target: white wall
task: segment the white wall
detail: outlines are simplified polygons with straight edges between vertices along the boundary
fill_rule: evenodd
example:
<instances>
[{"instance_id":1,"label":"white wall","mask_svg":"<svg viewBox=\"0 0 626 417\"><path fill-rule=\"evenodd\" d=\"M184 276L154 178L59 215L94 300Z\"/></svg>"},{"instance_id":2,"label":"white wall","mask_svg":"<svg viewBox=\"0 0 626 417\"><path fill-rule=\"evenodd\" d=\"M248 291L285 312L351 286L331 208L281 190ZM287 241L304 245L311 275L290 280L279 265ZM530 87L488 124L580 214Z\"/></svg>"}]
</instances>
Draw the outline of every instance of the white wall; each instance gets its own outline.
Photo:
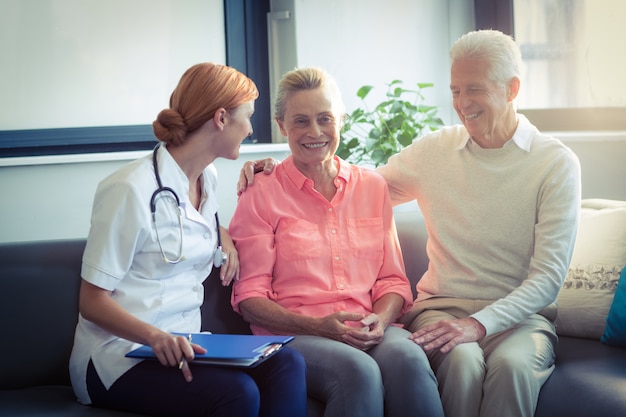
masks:
<instances>
[{"instance_id":1,"label":"white wall","mask_svg":"<svg viewBox=\"0 0 626 417\"><path fill-rule=\"evenodd\" d=\"M321 66L335 76L345 98L348 110L360 105L356 93L359 88L368 83L376 88L370 93L373 103L384 97L386 90L385 84L395 79L402 80L407 88L414 87L419 82L433 82L435 86L424 91L428 103L440 106L441 115L448 124L453 121L449 89L449 48L458 37L474 27L473 10L473 1L463 0L346 0L333 2L326 7L320 7L319 2L307 0L295 0L296 35L298 52L297 66ZM452 27L452 21L458 26Z\"/></svg>"},{"instance_id":2,"label":"white wall","mask_svg":"<svg viewBox=\"0 0 626 417\"><path fill-rule=\"evenodd\" d=\"M553 132L554 136L560 139L576 153L580 161L582 182L582 198L604 198L622 200L626 200L626 132L608 132Z\"/></svg>"},{"instance_id":3,"label":"white wall","mask_svg":"<svg viewBox=\"0 0 626 417\"><path fill-rule=\"evenodd\" d=\"M147 152L132 152L118 155L116 159L110 160L114 155L107 154L67 157L42 157L0 161L0 194L0 242L8 242L87 237L92 200L98 182L123 164L143 155ZM615 133L557 134L579 157L582 167L583 198L605 198L626 200L626 165L623 161L626 154L626 132ZM237 200L235 187L243 161L271 157L282 159L288 154L287 144L268 145L243 145L240 159L236 161L218 159L215 163L219 173L219 187L220 221L226 226L229 222Z\"/></svg>"},{"instance_id":4,"label":"white wall","mask_svg":"<svg viewBox=\"0 0 626 417\"><path fill-rule=\"evenodd\" d=\"M124 164L149 152L143 151L114 154L103 154L81 155L60 158L55 156L24 158L13 158L0 162L5 164L0 167L0 193L4 196L0 200L0 242L9 242L86 237L89 229L91 207L95 191L99 181ZM240 161L233 161L218 159L215 163L219 177L218 191L220 210L220 221L227 226L236 205L236 185L242 161L272 157L283 160L288 151L286 143L275 145L242 145Z\"/></svg>"},{"instance_id":5,"label":"white wall","mask_svg":"<svg viewBox=\"0 0 626 417\"><path fill-rule=\"evenodd\" d=\"M439 106L439 115L447 125L458 120L452 108L449 90L449 48L457 38L474 27L473 0L319 0L271 0L271 8L276 17L270 26L270 58L276 71L272 74L271 91L283 73L296 67L319 66L330 72L336 79L341 89L348 111L362 105L355 93L363 85L375 86L366 101L371 104L376 103L382 99L386 91L386 84L396 79L403 80L405 88L413 88L418 83L434 83L434 87L425 89L426 104ZM280 141L280 134L275 129L273 136L275 142Z\"/></svg>"},{"instance_id":6,"label":"white wall","mask_svg":"<svg viewBox=\"0 0 626 417\"><path fill-rule=\"evenodd\" d=\"M449 103L448 82L448 49L452 41L468 30L473 12L470 0L343 0L295 0L295 16L298 50L294 58L298 66L315 65L324 67L334 74L341 86L349 108L358 87L367 83L381 85L395 78L410 82L435 82L431 100L443 106L442 115L447 123L456 122ZM0 158L0 242L86 237L88 231L92 199L98 182L118 167L143 153L20 158ZM622 133L607 137L569 137L564 139L579 155L583 168L583 196L626 199L626 166L623 162L626 151L626 134ZM181 14L195 3L208 8L201 30L208 31L202 38L203 45L189 48L186 41L167 45L165 52L177 54L173 50L190 48L201 55L192 59L221 61L224 55L222 0L110 0L104 3L85 0L37 0L38 4L57 5L67 3L77 7L101 9L103 4L118 8L131 4L169 5ZM39 83L30 89L28 82L22 82L20 89L10 89L12 96L5 95L16 74L5 72L6 56L0 47L0 98L0 130L7 130L12 121L1 118L14 101L30 96L30 101L48 100L47 110L55 111L54 107L74 103L84 86L59 79L53 74L46 78L47 83L64 82L63 94L48 91ZM285 156L286 145L243 145L240 161L216 160L220 178L219 199L221 221L227 225L236 203L235 185L242 162L271 155L281 159ZM169 68L167 72L177 72L174 81L163 81L156 98L152 96L150 111L134 113L138 124L150 123L156 114L153 110L165 107L171 91L182 71ZM132 95L116 90L113 97L101 97L95 103L99 115L116 115L115 106L125 104ZM0 46L5 45L7 10L12 12L17 4L32 4L19 0L0 0ZM127 70L118 72L116 76L147 74L133 63ZM58 64L53 54L43 65L33 57L31 63L53 68ZM154 20L133 29L152 33ZM37 45L35 41L20 31L26 46ZM45 14L40 9L39 20L30 23L46 24ZM111 16L105 13L101 25L111 25ZM39 115L33 115L29 123L40 124ZM107 52L108 60L124 59ZM163 58L163 66L175 65ZM94 48L92 57L98 57L98 48ZM159 64L152 64L150 69L159 70ZM59 60L68 58L60 51ZM153 38L140 36L147 43ZM154 54L157 48L147 45ZM20 20L20 27L29 22ZM132 32L126 43L133 40Z\"/></svg>"},{"instance_id":7,"label":"white wall","mask_svg":"<svg viewBox=\"0 0 626 417\"><path fill-rule=\"evenodd\" d=\"M93 126L148 124L165 105L184 70L196 63L206 61L225 63L223 0L0 0L0 130Z\"/></svg>"}]
</instances>

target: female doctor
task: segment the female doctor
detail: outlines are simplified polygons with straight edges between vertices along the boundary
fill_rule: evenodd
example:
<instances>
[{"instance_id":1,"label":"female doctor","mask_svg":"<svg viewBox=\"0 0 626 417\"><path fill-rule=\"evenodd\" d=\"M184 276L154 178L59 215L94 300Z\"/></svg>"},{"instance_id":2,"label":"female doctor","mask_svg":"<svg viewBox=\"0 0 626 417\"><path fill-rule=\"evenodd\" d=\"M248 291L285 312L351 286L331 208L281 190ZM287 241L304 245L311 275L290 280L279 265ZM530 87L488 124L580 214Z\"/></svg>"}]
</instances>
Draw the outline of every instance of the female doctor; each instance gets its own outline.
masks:
<instances>
[{"instance_id":1,"label":"female doctor","mask_svg":"<svg viewBox=\"0 0 626 417\"><path fill-rule=\"evenodd\" d=\"M203 301L203 281L214 267L221 267L220 276L223 285L228 285L239 273L238 257L231 240L217 220L216 171L212 163L218 157L237 159L242 140L252 134L250 119L258 92L252 80L232 68L210 63L194 65L185 72L170 99L170 108L161 111L152 127L160 143L151 154L121 168L99 184L94 200L90 231L82 262L79 316L70 363L70 374L74 391L81 403L100 407L125 410L158 416L298 416L306 414L305 362L296 351L285 348L271 359L251 370L198 366L189 363L203 348L171 333L199 333L201 325L200 307ZM159 361L130 359L124 355L141 344L151 346ZM221 239L226 246L222 252Z\"/></svg>"}]
</instances>

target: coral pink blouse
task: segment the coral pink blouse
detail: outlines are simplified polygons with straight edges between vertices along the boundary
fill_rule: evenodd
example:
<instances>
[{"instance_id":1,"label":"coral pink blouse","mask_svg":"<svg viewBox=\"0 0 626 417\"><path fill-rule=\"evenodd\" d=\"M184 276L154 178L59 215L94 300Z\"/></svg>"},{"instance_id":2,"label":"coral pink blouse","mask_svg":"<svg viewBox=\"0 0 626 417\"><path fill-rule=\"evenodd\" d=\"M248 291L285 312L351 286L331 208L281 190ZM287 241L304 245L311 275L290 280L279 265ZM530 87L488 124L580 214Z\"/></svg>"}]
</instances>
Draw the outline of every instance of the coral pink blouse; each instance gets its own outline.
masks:
<instances>
[{"instance_id":1,"label":"coral pink blouse","mask_svg":"<svg viewBox=\"0 0 626 417\"><path fill-rule=\"evenodd\" d=\"M240 279L234 283L231 303L237 312L240 302L253 297L263 297L274 301L291 312L319 318L340 311L368 314L372 312L373 303L387 293L398 293L405 301L403 312L412 304L412 293L405 271L386 183L382 176L370 170L351 165L335 157L340 172L335 179L336 193L330 202L313 188L313 181L304 176L295 166L291 156L284 161L269 175L256 175L254 184L242 194L229 227L229 233L235 242L239 255L241 267ZM267 330L252 325L252 331L257 334L270 334Z\"/></svg>"}]
</instances>

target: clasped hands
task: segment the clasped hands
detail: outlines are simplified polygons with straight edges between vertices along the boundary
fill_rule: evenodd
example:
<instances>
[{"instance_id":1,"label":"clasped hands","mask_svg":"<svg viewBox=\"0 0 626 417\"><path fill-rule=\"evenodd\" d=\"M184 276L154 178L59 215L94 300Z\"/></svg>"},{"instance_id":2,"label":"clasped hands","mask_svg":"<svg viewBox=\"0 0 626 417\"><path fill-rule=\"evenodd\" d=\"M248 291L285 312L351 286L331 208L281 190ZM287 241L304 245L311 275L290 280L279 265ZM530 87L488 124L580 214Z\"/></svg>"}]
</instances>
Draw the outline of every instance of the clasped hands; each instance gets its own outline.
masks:
<instances>
[{"instance_id":1,"label":"clasped hands","mask_svg":"<svg viewBox=\"0 0 626 417\"><path fill-rule=\"evenodd\" d=\"M315 332L317 335L322 336L343 342L351 346L364 351L379 344L383 338L386 326L381 321L379 316L374 313L367 315L358 313L338 312L327 316L320 318L321 322Z\"/></svg>"}]
</instances>

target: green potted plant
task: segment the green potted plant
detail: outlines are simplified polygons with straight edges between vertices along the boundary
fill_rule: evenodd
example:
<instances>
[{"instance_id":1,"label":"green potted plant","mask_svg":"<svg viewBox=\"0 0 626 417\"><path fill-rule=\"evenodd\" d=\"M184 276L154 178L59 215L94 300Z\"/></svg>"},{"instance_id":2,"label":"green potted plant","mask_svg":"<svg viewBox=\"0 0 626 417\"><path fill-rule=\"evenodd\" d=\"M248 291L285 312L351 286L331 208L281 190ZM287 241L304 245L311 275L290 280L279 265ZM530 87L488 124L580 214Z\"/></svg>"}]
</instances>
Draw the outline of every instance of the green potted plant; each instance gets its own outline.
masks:
<instances>
[{"instance_id":1,"label":"green potted plant","mask_svg":"<svg viewBox=\"0 0 626 417\"><path fill-rule=\"evenodd\" d=\"M388 86L385 99L370 110L365 100L369 93L375 87L368 85L363 86L357 91L357 95L361 100L363 106L356 109L346 116L341 132L341 142L337 151L338 156L351 163L377 166L385 164L388 158L410 144L417 138L444 125L442 120L436 116L437 110L436 106L425 105L422 90L433 86L433 83L418 83L416 89L403 89L401 80L393 80Z\"/></svg>"}]
</instances>

